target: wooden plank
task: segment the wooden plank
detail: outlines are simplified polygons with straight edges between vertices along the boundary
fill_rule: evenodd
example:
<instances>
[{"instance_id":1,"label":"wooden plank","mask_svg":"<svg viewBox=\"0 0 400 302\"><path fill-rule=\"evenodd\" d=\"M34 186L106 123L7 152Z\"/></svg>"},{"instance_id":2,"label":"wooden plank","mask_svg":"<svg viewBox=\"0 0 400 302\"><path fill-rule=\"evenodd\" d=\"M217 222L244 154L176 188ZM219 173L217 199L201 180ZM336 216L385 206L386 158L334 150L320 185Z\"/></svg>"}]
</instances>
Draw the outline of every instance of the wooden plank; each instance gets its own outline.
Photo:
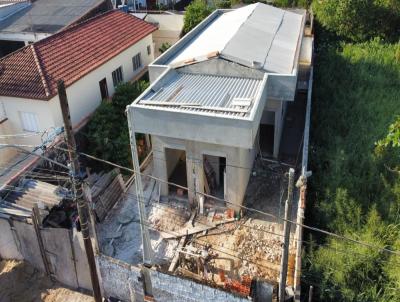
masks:
<instances>
[{"instance_id":1,"label":"wooden plank","mask_svg":"<svg viewBox=\"0 0 400 302\"><path fill-rule=\"evenodd\" d=\"M109 211L115 204L119 199L123 193L125 188L123 182L122 177L119 173L114 179L103 191L104 193L96 198L95 201L97 201L95 204L95 212L97 216L100 221L104 220L104 219Z\"/></svg>"},{"instance_id":2,"label":"wooden plank","mask_svg":"<svg viewBox=\"0 0 400 302\"><path fill-rule=\"evenodd\" d=\"M210 194L210 190L208 182L206 175L205 171L204 173L204 168L203 171L203 175L205 190L206 194Z\"/></svg>"},{"instance_id":3,"label":"wooden plank","mask_svg":"<svg viewBox=\"0 0 400 302\"><path fill-rule=\"evenodd\" d=\"M168 233L160 231L161 236L165 239L169 239L178 238L186 235L190 235L203 232L203 231L208 230L215 228L219 225L227 223L233 222L236 220L233 218L229 219L227 219L223 221L217 222L214 223L210 225L202 224L198 226L196 226L192 228L183 228L177 231L169 231Z\"/></svg>"},{"instance_id":4,"label":"wooden plank","mask_svg":"<svg viewBox=\"0 0 400 302\"><path fill-rule=\"evenodd\" d=\"M180 255L179 250L180 250L184 247L186 240L187 236L183 236L180 240L177 248L175 252L174 258L172 260L168 270L170 272L174 272L178 264L179 256Z\"/></svg>"}]
</instances>

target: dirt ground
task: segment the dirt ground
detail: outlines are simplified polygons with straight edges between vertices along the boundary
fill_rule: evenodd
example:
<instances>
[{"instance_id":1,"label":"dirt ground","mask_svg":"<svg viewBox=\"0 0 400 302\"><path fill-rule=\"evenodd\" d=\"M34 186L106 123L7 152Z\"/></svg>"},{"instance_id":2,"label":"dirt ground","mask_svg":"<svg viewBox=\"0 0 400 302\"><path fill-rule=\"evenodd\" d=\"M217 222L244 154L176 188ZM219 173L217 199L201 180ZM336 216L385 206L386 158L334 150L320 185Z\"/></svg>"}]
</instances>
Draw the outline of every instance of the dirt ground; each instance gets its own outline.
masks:
<instances>
[{"instance_id":1,"label":"dirt ground","mask_svg":"<svg viewBox=\"0 0 400 302\"><path fill-rule=\"evenodd\" d=\"M0 302L35 302L39 301L50 302L91 302L95 300L87 295L64 288L59 284L50 280L46 275L25 262L11 260L0 262Z\"/></svg>"}]
</instances>

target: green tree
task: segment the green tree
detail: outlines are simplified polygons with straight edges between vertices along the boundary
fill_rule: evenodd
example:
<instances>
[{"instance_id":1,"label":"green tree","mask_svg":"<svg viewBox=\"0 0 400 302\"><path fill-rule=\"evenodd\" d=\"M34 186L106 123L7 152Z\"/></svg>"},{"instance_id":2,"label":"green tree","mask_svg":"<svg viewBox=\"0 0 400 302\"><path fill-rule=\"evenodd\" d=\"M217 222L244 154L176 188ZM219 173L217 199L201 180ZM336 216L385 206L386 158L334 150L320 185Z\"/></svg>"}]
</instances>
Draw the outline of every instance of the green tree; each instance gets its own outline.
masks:
<instances>
[{"instance_id":1,"label":"green tree","mask_svg":"<svg viewBox=\"0 0 400 302\"><path fill-rule=\"evenodd\" d=\"M87 126L87 137L89 141L88 152L103 159L111 161L127 167L131 166L131 155L129 133L127 119L125 112L126 106L132 103L135 98L139 96L142 91L148 86L148 82L142 81L134 83L125 83L118 86L114 95L111 101L104 100L94 114Z\"/></svg>"},{"instance_id":2,"label":"green tree","mask_svg":"<svg viewBox=\"0 0 400 302\"><path fill-rule=\"evenodd\" d=\"M375 37L379 37L391 39L397 39L400 32L400 0L314 0L312 4L313 11L316 15L319 22L326 28L345 38L355 41L363 41Z\"/></svg>"},{"instance_id":3,"label":"green tree","mask_svg":"<svg viewBox=\"0 0 400 302\"><path fill-rule=\"evenodd\" d=\"M230 9L232 5L231 1L229 0L218 0L214 2L216 3L215 4L216 8L221 9Z\"/></svg>"},{"instance_id":4,"label":"green tree","mask_svg":"<svg viewBox=\"0 0 400 302\"><path fill-rule=\"evenodd\" d=\"M397 116L397 117L394 123L392 123L389 127L388 133L386 137L382 139L377 142L377 152L381 152L386 149L391 147L394 148L399 148L400 146L400 116Z\"/></svg>"},{"instance_id":5,"label":"green tree","mask_svg":"<svg viewBox=\"0 0 400 302\"><path fill-rule=\"evenodd\" d=\"M201 0L195 0L186 7L186 11L184 16L184 20L183 33L185 34L189 32L191 30L209 15L212 11L212 9L208 6L206 1Z\"/></svg>"},{"instance_id":6,"label":"green tree","mask_svg":"<svg viewBox=\"0 0 400 302\"><path fill-rule=\"evenodd\" d=\"M171 44L167 42L164 42L159 48L159 52L162 53L163 53L171 47Z\"/></svg>"}]
</instances>

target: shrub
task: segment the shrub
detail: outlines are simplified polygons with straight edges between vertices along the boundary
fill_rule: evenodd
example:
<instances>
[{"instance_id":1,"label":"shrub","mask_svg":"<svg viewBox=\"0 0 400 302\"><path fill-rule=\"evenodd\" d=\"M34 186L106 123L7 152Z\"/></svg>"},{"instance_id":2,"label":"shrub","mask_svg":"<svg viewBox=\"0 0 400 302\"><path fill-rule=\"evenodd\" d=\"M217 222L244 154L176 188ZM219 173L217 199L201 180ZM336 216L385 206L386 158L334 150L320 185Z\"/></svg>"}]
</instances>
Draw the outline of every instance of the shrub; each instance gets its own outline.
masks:
<instances>
[{"instance_id":1,"label":"shrub","mask_svg":"<svg viewBox=\"0 0 400 302\"><path fill-rule=\"evenodd\" d=\"M185 34L189 32L191 30L210 14L213 10L208 6L206 2L202 0L195 0L186 7L186 11L184 16L184 20L183 33Z\"/></svg>"},{"instance_id":2,"label":"shrub","mask_svg":"<svg viewBox=\"0 0 400 302\"><path fill-rule=\"evenodd\" d=\"M135 98L139 96L142 91L148 86L148 82L142 81L134 83L125 83L118 86L114 95L111 101L103 101L94 114L87 126L87 137L89 141L88 153L109 161L128 167L132 167L129 132L127 118L125 112L126 106L132 103Z\"/></svg>"},{"instance_id":3,"label":"shrub","mask_svg":"<svg viewBox=\"0 0 400 302\"><path fill-rule=\"evenodd\" d=\"M314 0L312 6L314 12L323 26L343 37L355 41L361 41L368 40L374 37L379 37L389 39L398 39L400 31L400 1L396 0Z\"/></svg>"}]
</instances>

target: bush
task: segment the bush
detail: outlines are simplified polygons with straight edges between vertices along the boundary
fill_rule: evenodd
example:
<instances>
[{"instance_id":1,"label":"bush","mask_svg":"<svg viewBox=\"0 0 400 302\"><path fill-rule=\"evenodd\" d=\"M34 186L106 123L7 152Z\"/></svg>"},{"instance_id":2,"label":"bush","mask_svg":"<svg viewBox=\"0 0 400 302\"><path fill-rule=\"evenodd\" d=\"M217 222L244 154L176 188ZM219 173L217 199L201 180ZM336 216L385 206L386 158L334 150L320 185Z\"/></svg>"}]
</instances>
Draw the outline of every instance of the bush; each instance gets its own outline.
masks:
<instances>
[{"instance_id":1,"label":"bush","mask_svg":"<svg viewBox=\"0 0 400 302\"><path fill-rule=\"evenodd\" d=\"M118 86L114 95L111 101L104 100L94 114L87 126L87 137L89 141L88 153L106 160L128 167L132 167L131 154L129 132L127 118L125 112L126 106L132 103L135 98L139 96L142 91L148 86L148 82L141 81L134 83L126 83Z\"/></svg>"},{"instance_id":2,"label":"bush","mask_svg":"<svg viewBox=\"0 0 400 302\"><path fill-rule=\"evenodd\" d=\"M400 43L394 44L385 43L379 39L357 44L339 42L329 43L317 35L318 57L315 67L310 154L310 168L313 172L310 182L306 224L317 226L381 247L398 250L400 245L398 238L400 231L398 227L400 215L400 176L398 172L400 163L398 140L400 136L400 124L396 118L400 115L399 98L400 65L396 53L400 47ZM318 284L319 301L400 301L400 275L397 267L393 264L399 257L344 241L318 237L318 242L323 245L310 251L306 258L307 269L303 277L307 283Z\"/></svg>"},{"instance_id":3,"label":"bush","mask_svg":"<svg viewBox=\"0 0 400 302\"><path fill-rule=\"evenodd\" d=\"M219 1L215 1L215 4L216 8L221 9L230 9L232 5L231 1L229 0L217 0Z\"/></svg>"},{"instance_id":4,"label":"bush","mask_svg":"<svg viewBox=\"0 0 400 302\"><path fill-rule=\"evenodd\" d=\"M368 40L374 37L379 37L387 39L398 39L400 31L400 1L396 0L314 0L312 6L314 12L323 26L328 29L347 39L358 42Z\"/></svg>"},{"instance_id":5,"label":"bush","mask_svg":"<svg viewBox=\"0 0 400 302\"><path fill-rule=\"evenodd\" d=\"M185 34L189 32L191 30L209 15L212 11L212 9L208 6L206 2L202 0L195 0L186 7L186 11L184 16L184 20L183 33Z\"/></svg>"},{"instance_id":6,"label":"bush","mask_svg":"<svg viewBox=\"0 0 400 302\"><path fill-rule=\"evenodd\" d=\"M171 47L171 44L167 42L164 42L159 48L159 52L162 53L163 53Z\"/></svg>"},{"instance_id":7,"label":"bush","mask_svg":"<svg viewBox=\"0 0 400 302\"><path fill-rule=\"evenodd\" d=\"M273 3L275 6L284 8L287 7L296 7L307 8L310 6L311 0L275 0Z\"/></svg>"}]
</instances>

